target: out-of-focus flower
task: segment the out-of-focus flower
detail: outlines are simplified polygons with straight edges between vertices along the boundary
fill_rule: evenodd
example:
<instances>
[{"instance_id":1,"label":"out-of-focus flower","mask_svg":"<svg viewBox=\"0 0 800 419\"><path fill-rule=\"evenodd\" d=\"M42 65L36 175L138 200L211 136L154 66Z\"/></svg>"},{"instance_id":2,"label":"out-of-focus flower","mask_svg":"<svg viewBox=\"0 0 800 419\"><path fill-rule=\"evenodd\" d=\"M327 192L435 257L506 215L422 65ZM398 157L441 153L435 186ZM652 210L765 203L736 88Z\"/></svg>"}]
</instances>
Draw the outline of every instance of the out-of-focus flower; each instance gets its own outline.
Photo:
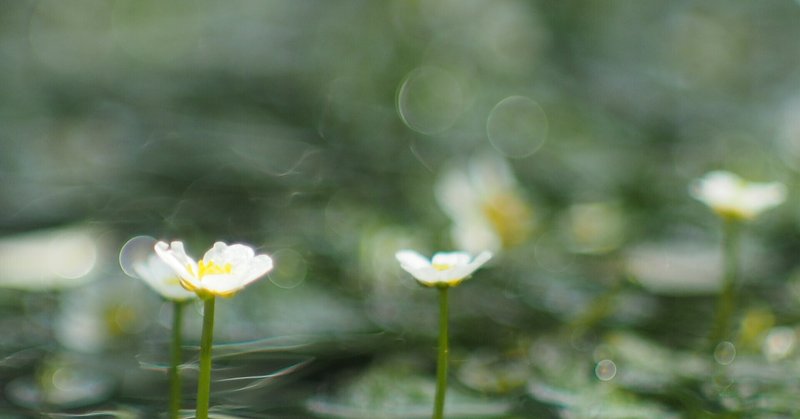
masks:
<instances>
[{"instance_id":1,"label":"out-of-focus flower","mask_svg":"<svg viewBox=\"0 0 800 419\"><path fill-rule=\"evenodd\" d=\"M714 171L707 174L702 178L693 182L690 187L690 192L692 196L709 206L713 211L723 218L735 220L751 220L764 211L780 204L786 199L786 189L784 185L778 182L764 183L756 183L747 181L730 172L722 171Z\"/></svg>"},{"instance_id":2,"label":"out-of-focus flower","mask_svg":"<svg viewBox=\"0 0 800 419\"><path fill-rule=\"evenodd\" d=\"M762 350L766 358L769 362L775 362L783 359L792 354L797 344L797 333L795 329L785 326L779 326L771 329L767 334L763 342Z\"/></svg>"},{"instance_id":3,"label":"out-of-focus flower","mask_svg":"<svg viewBox=\"0 0 800 419\"><path fill-rule=\"evenodd\" d=\"M503 159L489 154L484 154L472 158L466 169L460 168L451 168L445 171L436 186L436 197L440 205L453 221L452 234L456 246L463 250L473 253L488 249L495 252L524 242L530 235L533 225L532 209L525 200L509 167Z\"/></svg>"},{"instance_id":4,"label":"out-of-focus flower","mask_svg":"<svg viewBox=\"0 0 800 419\"><path fill-rule=\"evenodd\" d=\"M697 240L682 239L658 243L644 243L632 246L626 249L624 258L627 272L648 291L655 294L670 295L700 295L718 293L722 285L722 255L718 246L704 244Z\"/></svg>"},{"instance_id":5,"label":"out-of-focus flower","mask_svg":"<svg viewBox=\"0 0 800 419\"><path fill-rule=\"evenodd\" d=\"M119 260L122 270L131 277L139 278L164 298L173 301L184 301L196 297L195 293L187 290L180 283L180 279L171 267L167 265L153 250L157 239L147 236L138 236L129 240L121 249Z\"/></svg>"},{"instance_id":6,"label":"out-of-focus flower","mask_svg":"<svg viewBox=\"0 0 800 419\"><path fill-rule=\"evenodd\" d=\"M430 261L416 251L408 250L401 250L396 253L396 258L400 263L402 268L416 278L420 284L430 287L449 287L456 286L491 258L492 254L486 250L473 259L465 252L444 252L436 253Z\"/></svg>"},{"instance_id":7,"label":"out-of-focus flower","mask_svg":"<svg viewBox=\"0 0 800 419\"><path fill-rule=\"evenodd\" d=\"M155 246L155 252L179 275L181 285L188 290L194 292L201 298L207 298L215 296L230 297L252 282L264 275L272 269L273 265L272 259L265 254L257 255L251 247L240 244L228 245L222 242L216 242L212 248L206 252L202 260L196 262L185 253L183 243L179 241L174 241L169 244L159 241Z\"/></svg>"},{"instance_id":8,"label":"out-of-focus flower","mask_svg":"<svg viewBox=\"0 0 800 419\"><path fill-rule=\"evenodd\" d=\"M181 301L196 297L195 293L187 290L181 284L180 278L176 274L163 260L155 254L152 254L144 261L134 264L133 267L138 277L143 280L155 291L165 298L174 301Z\"/></svg>"},{"instance_id":9,"label":"out-of-focus flower","mask_svg":"<svg viewBox=\"0 0 800 419\"><path fill-rule=\"evenodd\" d=\"M0 238L0 287L18 289L28 291L41 291L62 290L79 286L96 279L99 266L105 256L104 252L109 246L108 240L92 228L78 225L19 234Z\"/></svg>"},{"instance_id":10,"label":"out-of-focus flower","mask_svg":"<svg viewBox=\"0 0 800 419\"><path fill-rule=\"evenodd\" d=\"M617 248L623 240L624 236L625 220L620 205L612 202L593 202L572 205L566 215L566 226L571 250L580 253L596 254L608 252Z\"/></svg>"},{"instance_id":11,"label":"out-of-focus flower","mask_svg":"<svg viewBox=\"0 0 800 419\"><path fill-rule=\"evenodd\" d=\"M59 302L59 310L54 319L53 332L59 343L72 350L87 353L95 353L110 349L121 350L131 349L131 342L137 339L137 335L147 331L153 320L152 313L158 310L158 305L145 288L135 281L120 281L116 278L106 278L63 293Z\"/></svg>"}]
</instances>

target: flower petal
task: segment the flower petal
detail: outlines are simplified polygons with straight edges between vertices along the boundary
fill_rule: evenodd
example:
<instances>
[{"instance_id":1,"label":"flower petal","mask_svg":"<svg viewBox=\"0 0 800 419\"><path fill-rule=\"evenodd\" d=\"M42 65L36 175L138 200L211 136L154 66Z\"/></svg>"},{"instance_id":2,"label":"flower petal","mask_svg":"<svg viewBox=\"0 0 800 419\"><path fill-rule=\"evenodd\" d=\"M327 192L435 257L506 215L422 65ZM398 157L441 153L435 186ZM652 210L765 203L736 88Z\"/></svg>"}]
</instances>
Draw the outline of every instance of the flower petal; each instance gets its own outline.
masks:
<instances>
[{"instance_id":1,"label":"flower petal","mask_svg":"<svg viewBox=\"0 0 800 419\"><path fill-rule=\"evenodd\" d=\"M181 285L180 280L176 272L159 257L153 253L146 261L135 263L133 268L139 277L155 291L165 298L174 301L181 301L196 297L194 293L187 290Z\"/></svg>"},{"instance_id":2,"label":"flower petal","mask_svg":"<svg viewBox=\"0 0 800 419\"><path fill-rule=\"evenodd\" d=\"M203 288L201 283L199 280L191 278L186 278L180 277L180 285L187 290L191 292L195 293L199 296Z\"/></svg>"},{"instance_id":3,"label":"flower petal","mask_svg":"<svg viewBox=\"0 0 800 419\"><path fill-rule=\"evenodd\" d=\"M709 173L702 178L693 182L690 188L690 192L693 197L705 203L713 208L720 206L730 206L734 205L740 186L744 182L739 177L731 173L722 171L715 171Z\"/></svg>"},{"instance_id":4,"label":"flower petal","mask_svg":"<svg viewBox=\"0 0 800 419\"><path fill-rule=\"evenodd\" d=\"M778 205L785 201L786 189L784 185L780 183L775 182L766 184L752 184L742 195L743 204L755 213L758 213Z\"/></svg>"},{"instance_id":5,"label":"flower petal","mask_svg":"<svg viewBox=\"0 0 800 419\"><path fill-rule=\"evenodd\" d=\"M413 272L406 269L414 278L425 285L432 286L442 282L446 282L447 278L445 272L437 270L432 267L426 267L419 269L413 271Z\"/></svg>"},{"instance_id":6,"label":"flower petal","mask_svg":"<svg viewBox=\"0 0 800 419\"><path fill-rule=\"evenodd\" d=\"M273 260L267 255L261 254L254 257L250 262L247 271L241 274L241 276L244 286L260 278L273 269Z\"/></svg>"},{"instance_id":7,"label":"flower petal","mask_svg":"<svg viewBox=\"0 0 800 419\"><path fill-rule=\"evenodd\" d=\"M210 249L204 254L203 259L206 263L211 262L221 266L225 264L226 260L225 256L228 248L227 244L223 242L215 242L211 249Z\"/></svg>"},{"instance_id":8,"label":"flower petal","mask_svg":"<svg viewBox=\"0 0 800 419\"><path fill-rule=\"evenodd\" d=\"M434 255L432 264L417 252L409 250L397 252L396 257L400 263L402 268L412 275L420 283L427 286L437 286L443 284L454 286L458 284L491 258L491 253L487 251L482 252L472 261L469 254L462 252L441 252Z\"/></svg>"},{"instance_id":9,"label":"flower petal","mask_svg":"<svg viewBox=\"0 0 800 419\"><path fill-rule=\"evenodd\" d=\"M236 244L228 245L223 242L216 242L212 248L204 255L204 262L212 262L221 267L230 264L234 273L238 275L246 274L253 259L255 253L252 247L241 244Z\"/></svg>"},{"instance_id":10,"label":"flower petal","mask_svg":"<svg viewBox=\"0 0 800 419\"><path fill-rule=\"evenodd\" d=\"M434 267L438 267L442 266L447 267L454 267L466 265L470 262L470 257L468 253L462 252L439 252L434 255L432 259L431 263Z\"/></svg>"},{"instance_id":11,"label":"flower petal","mask_svg":"<svg viewBox=\"0 0 800 419\"><path fill-rule=\"evenodd\" d=\"M404 249L399 251L395 255L396 259L400 262L401 266L410 273L409 269L414 270L432 267L430 261L416 251Z\"/></svg>"},{"instance_id":12,"label":"flower petal","mask_svg":"<svg viewBox=\"0 0 800 419\"><path fill-rule=\"evenodd\" d=\"M470 216L480 213L480 198L470 181L469 176L462 170L452 167L447 169L440 179L436 182L435 189L435 197L441 208L452 218L457 219Z\"/></svg>"},{"instance_id":13,"label":"flower petal","mask_svg":"<svg viewBox=\"0 0 800 419\"><path fill-rule=\"evenodd\" d=\"M160 240L154 247L157 255L182 278L188 280L196 280L198 271L197 263L185 253L183 243L179 241L174 241L169 245Z\"/></svg>"},{"instance_id":14,"label":"flower petal","mask_svg":"<svg viewBox=\"0 0 800 419\"><path fill-rule=\"evenodd\" d=\"M470 275L482 265L490 259L492 255L489 251L485 251L480 254L471 262L457 265L448 271L448 278L453 279L462 280Z\"/></svg>"},{"instance_id":15,"label":"flower petal","mask_svg":"<svg viewBox=\"0 0 800 419\"><path fill-rule=\"evenodd\" d=\"M496 251L502 247L502 242L501 238L482 214L480 217L465 218L460 220L455 219L451 229L451 234L453 241L459 249L471 253L476 253L485 249Z\"/></svg>"},{"instance_id":16,"label":"flower petal","mask_svg":"<svg viewBox=\"0 0 800 419\"><path fill-rule=\"evenodd\" d=\"M470 267L470 274L472 273L492 258L492 253L488 251L484 251L477 255L473 260L468 266Z\"/></svg>"},{"instance_id":17,"label":"flower petal","mask_svg":"<svg viewBox=\"0 0 800 419\"><path fill-rule=\"evenodd\" d=\"M715 171L707 174L702 178L693 182L690 187L690 195L709 206L713 211L722 216L746 220L754 218L760 213L781 203L785 200L786 191L785 186L778 182L768 183L755 183L746 181L732 173L721 171Z\"/></svg>"},{"instance_id":18,"label":"flower petal","mask_svg":"<svg viewBox=\"0 0 800 419\"><path fill-rule=\"evenodd\" d=\"M151 272L151 268L149 258L144 261L137 261L132 263L131 267L137 278L146 281L148 280L144 279L155 275ZM174 273L171 267L167 265L172 273Z\"/></svg>"},{"instance_id":19,"label":"flower petal","mask_svg":"<svg viewBox=\"0 0 800 419\"><path fill-rule=\"evenodd\" d=\"M240 276L232 274L212 274L203 276L202 281L201 290L208 293L218 296L229 297L244 288L245 284Z\"/></svg>"},{"instance_id":20,"label":"flower petal","mask_svg":"<svg viewBox=\"0 0 800 419\"><path fill-rule=\"evenodd\" d=\"M490 195L502 190L513 190L516 186L516 181L508 164L505 160L489 153L485 153L471 157L468 168L470 180L480 193L486 195Z\"/></svg>"}]
</instances>

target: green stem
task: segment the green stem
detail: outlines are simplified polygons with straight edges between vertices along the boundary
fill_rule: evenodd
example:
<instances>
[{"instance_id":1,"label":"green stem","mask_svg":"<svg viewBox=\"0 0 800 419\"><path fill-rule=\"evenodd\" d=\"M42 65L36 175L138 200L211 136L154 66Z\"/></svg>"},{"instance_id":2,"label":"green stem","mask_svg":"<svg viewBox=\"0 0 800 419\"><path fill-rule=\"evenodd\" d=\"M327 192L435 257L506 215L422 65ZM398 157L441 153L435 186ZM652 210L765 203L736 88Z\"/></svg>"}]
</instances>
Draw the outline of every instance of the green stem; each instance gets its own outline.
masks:
<instances>
[{"instance_id":1,"label":"green stem","mask_svg":"<svg viewBox=\"0 0 800 419\"><path fill-rule=\"evenodd\" d=\"M615 308L614 303L623 288L624 280L616 280L612 286L593 300L587 309L574 320L568 324L567 330L572 334L572 339L581 337L588 331L601 321L605 319L611 314Z\"/></svg>"},{"instance_id":2,"label":"green stem","mask_svg":"<svg viewBox=\"0 0 800 419\"><path fill-rule=\"evenodd\" d=\"M433 419L442 419L444 414L444 406L447 383L448 356L449 352L448 343L448 287L440 287L439 292L440 314L438 352L437 373L437 383Z\"/></svg>"},{"instance_id":3,"label":"green stem","mask_svg":"<svg viewBox=\"0 0 800 419\"><path fill-rule=\"evenodd\" d=\"M179 366L181 362L181 353L182 317L184 302L178 301L173 301L173 308L172 340L171 345L171 362L169 371L170 393L170 403L169 418L176 419L179 417L179 413L181 402L181 381L179 371Z\"/></svg>"},{"instance_id":4,"label":"green stem","mask_svg":"<svg viewBox=\"0 0 800 419\"><path fill-rule=\"evenodd\" d=\"M723 228L723 239L724 275L722 288L717 305L714 327L712 331L710 344L711 344L712 351L720 342L730 340L731 324L737 299L738 253L738 221L725 218Z\"/></svg>"},{"instance_id":5,"label":"green stem","mask_svg":"<svg viewBox=\"0 0 800 419\"><path fill-rule=\"evenodd\" d=\"M208 417L210 395L211 373L211 355L213 336L215 301L215 297L211 296L204 300L204 307L203 322L200 353L200 368L198 380L196 415L196 419L207 419Z\"/></svg>"}]
</instances>

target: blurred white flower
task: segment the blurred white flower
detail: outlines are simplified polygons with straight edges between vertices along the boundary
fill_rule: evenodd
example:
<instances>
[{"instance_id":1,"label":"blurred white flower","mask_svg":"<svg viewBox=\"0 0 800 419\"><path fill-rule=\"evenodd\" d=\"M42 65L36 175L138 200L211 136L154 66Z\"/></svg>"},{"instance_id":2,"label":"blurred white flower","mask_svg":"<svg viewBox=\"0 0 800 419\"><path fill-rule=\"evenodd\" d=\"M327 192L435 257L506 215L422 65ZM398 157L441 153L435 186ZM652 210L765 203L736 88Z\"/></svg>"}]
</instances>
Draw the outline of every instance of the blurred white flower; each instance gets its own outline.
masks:
<instances>
[{"instance_id":1,"label":"blurred white flower","mask_svg":"<svg viewBox=\"0 0 800 419\"><path fill-rule=\"evenodd\" d=\"M133 268L139 278L141 279L164 298L175 301L183 301L195 297L196 294L185 289L180 283L180 279L176 274L159 256L154 253L144 261L134 264Z\"/></svg>"},{"instance_id":2,"label":"blurred white flower","mask_svg":"<svg viewBox=\"0 0 800 419\"><path fill-rule=\"evenodd\" d=\"M797 343L797 332L792 327L784 326L779 326L771 329L767 334L762 345L762 351L769 362L775 362L784 359L794 351Z\"/></svg>"},{"instance_id":3,"label":"blurred white flower","mask_svg":"<svg viewBox=\"0 0 800 419\"><path fill-rule=\"evenodd\" d=\"M136 336L148 330L153 320L152 314L159 306L151 293L135 281L121 281L109 277L63 293L59 301L59 312L54 318L53 332L59 343L72 350L87 353L95 353L111 349L123 351L133 348L131 343L137 340Z\"/></svg>"},{"instance_id":4,"label":"blurred white flower","mask_svg":"<svg viewBox=\"0 0 800 419\"><path fill-rule=\"evenodd\" d=\"M624 254L624 262L628 273L650 293L665 295L702 295L718 293L722 285L722 254L719 247L695 238L690 239L678 239L657 243L643 243L628 247Z\"/></svg>"},{"instance_id":5,"label":"blurred white flower","mask_svg":"<svg viewBox=\"0 0 800 419\"><path fill-rule=\"evenodd\" d=\"M466 169L452 167L446 170L437 183L435 190L437 200L442 208L453 221L452 236L456 246L463 250L473 253L487 249L495 252L524 242L530 235L533 225L532 210L521 194L517 182L505 160L490 154L482 154L471 159Z\"/></svg>"},{"instance_id":6,"label":"blurred white flower","mask_svg":"<svg viewBox=\"0 0 800 419\"><path fill-rule=\"evenodd\" d=\"M185 253L183 243L179 241L174 241L169 244L159 241L155 246L155 252L179 275L181 285L188 290L195 292L199 297L204 298L215 296L230 297L250 283L264 275L272 269L273 265L272 259L268 256L263 254L256 256L254 251L251 247L240 244L228 245L222 242L216 242L212 248L206 252L202 260L196 262Z\"/></svg>"},{"instance_id":7,"label":"blurred white flower","mask_svg":"<svg viewBox=\"0 0 800 419\"><path fill-rule=\"evenodd\" d=\"M195 293L187 290L180 283L180 278L154 251L154 245L157 239L147 236L137 236L132 238L121 247L119 259L121 268L129 276L143 280L152 289L166 299L174 301L183 301L196 297Z\"/></svg>"},{"instance_id":8,"label":"blurred white flower","mask_svg":"<svg viewBox=\"0 0 800 419\"><path fill-rule=\"evenodd\" d=\"M91 227L77 225L24 233L0 238L0 287L17 289L36 292L41 291L62 290L79 286L96 279L106 251L110 247L109 240Z\"/></svg>"},{"instance_id":9,"label":"blurred white flower","mask_svg":"<svg viewBox=\"0 0 800 419\"><path fill-rule=\"evenodd\" d=\"M754 218L764 211L782 203L786 197L786 189L784 185L778 182L764 183L749 182L732 173L723 171L714 171L707 174L702 178L693 182L690 187L690 192L692 196L709 206L715 213L724 218L738 220L749 220Z\"/></svg>"},{"instance_id":10,"label":"blurred white flower","mask_svg":"<svg viewBox=\"0 0 800 419\"><path fill-rule=\"evenodd\" d=\"M493 256L489 251L483 251L473 259L465 252L444 252L436 253L430 261L416 251L408 250L401 250L396 253L396 258L400 263L402 268L416 278L419 283L428 287L440 286L449 287L456 286Z\"/></svg>"}]
</instances>

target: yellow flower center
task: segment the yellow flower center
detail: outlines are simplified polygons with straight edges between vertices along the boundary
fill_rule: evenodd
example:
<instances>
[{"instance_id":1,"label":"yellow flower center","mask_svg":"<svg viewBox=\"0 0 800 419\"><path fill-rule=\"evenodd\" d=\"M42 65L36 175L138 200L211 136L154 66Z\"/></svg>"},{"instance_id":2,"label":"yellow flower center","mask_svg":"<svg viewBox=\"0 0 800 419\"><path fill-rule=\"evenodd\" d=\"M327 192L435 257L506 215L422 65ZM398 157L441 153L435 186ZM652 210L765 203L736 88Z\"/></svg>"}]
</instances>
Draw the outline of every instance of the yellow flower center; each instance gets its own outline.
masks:
<instances>
[{"instance_id":1,"label":"yellow flower center","mask_svg":"<svg viewBox=\"0 0 800 419\"><path fill-rule=\"evenodd\" d=\"M430 265L436 270L439 271L443 271L451 269L453 266L454 265L444 264L434 264Z\"/></svg>"},{"instance_id":2,"label":"yellow flower center","mask_svg":"<svg viewBox=\"0 0 800 419\"><path fill-rule=\"evenodd\" d=\"M482 209L484 214L489 221L501 240L503 247L507 248L524 242L528 237L530 233L532 225L532 210L527 204L514 194L509 192L499 193L483 204Z\"/></svg>"},{"instance_id":3,"label":"yellow flower center","mask_svg":"<svg viewBox=\"0 0 800 419\"><path fill-rule=\"evenodd\" d=\"M200 260L198 263L198 277L201 278L206 275L227 274L232 272L232 266L229 262L221 266L212 261L208 261ZM191 266L188 266L190 273L192 270Z\"/></svg>"},{"instance_id":4,"label":"yellow flower center","mask_svg":"<svg viewBox=\"0 0 800 419\"><path fill-rule=\"evenodd\" d=\"M753 218L753 215L742 210L742 209L731 206L723 206L719 205L712 208L715 213L724 219L728 219L736 221L742 221L747 220Z\"/></svg>"}]
</instances>

